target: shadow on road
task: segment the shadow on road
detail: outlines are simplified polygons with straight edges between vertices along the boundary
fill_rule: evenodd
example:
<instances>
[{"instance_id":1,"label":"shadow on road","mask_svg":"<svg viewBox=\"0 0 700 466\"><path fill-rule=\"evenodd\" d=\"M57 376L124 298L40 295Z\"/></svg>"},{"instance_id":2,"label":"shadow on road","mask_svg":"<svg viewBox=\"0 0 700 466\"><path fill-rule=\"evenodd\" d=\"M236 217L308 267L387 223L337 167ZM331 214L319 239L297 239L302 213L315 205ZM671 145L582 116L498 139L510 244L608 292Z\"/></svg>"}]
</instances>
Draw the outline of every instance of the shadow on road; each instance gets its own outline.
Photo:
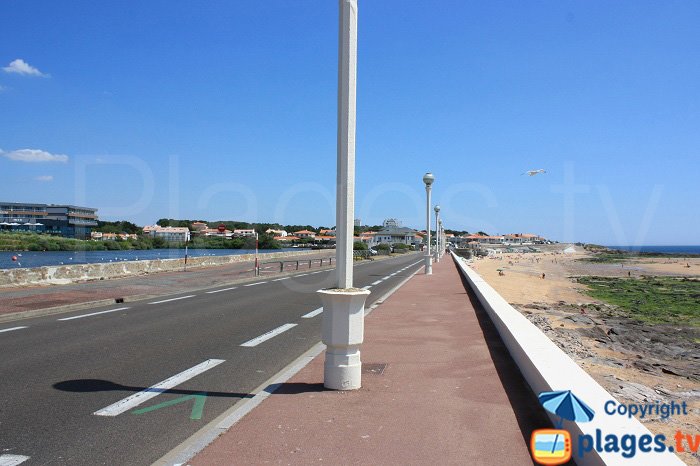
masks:
<instances>
[{"instance_id":1,"label":"shadow on road","mask_svg":"<svg viewBox=\"0 0 700 466\"><path fill-rule=\"evenodd\" d=\"M171 389L164 390L155 388L126 386L105 380L97 379L78 379L59 382L54 384L52 388L66 392L87 393L91 392L114 391L136 392L147 391L152 391L165 394L190 395L197 395L206 392L208 397L237 398L252 398L254 395L247 393L213 392L202 390L193 390Z\"/></svg>"}]
</instances>

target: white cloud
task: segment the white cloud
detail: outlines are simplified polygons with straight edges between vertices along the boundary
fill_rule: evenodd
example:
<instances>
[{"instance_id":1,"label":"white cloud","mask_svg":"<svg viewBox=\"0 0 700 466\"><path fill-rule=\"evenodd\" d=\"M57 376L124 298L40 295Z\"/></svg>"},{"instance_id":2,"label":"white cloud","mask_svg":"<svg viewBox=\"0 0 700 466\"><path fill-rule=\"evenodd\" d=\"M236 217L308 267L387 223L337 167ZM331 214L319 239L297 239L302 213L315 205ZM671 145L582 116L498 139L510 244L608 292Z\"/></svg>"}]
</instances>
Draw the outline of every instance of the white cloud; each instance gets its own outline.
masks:
<instances>
[{"instance_id":1,"label":"white cloud","mask_svg":"<svg viewBox=\"0 0 700 466\"><path fill-rule=\"evenodd\" d=\"M43 73L36 68L30 65L22 59L16 59L7 66L2 69L7 73L12 73L29 76L49 77L49 75Z\"/></svg>"},{"instance_id":2,"label":"white cloud","mask_svg":"<svg viewBox=\"0 0 700 466\"><path fill-rule=\"evenodd\" d=\"M34 178L37 181L45 182L49 182L53 181L53 175L41 175L43 176L38 176Z\"/></svg>"},{"instance_id":3,"label":"white cloud","mask_svg":"<svg viewBox=\"0 0 700 466\"><path fill-rule=\"evenodd\" d=\"M53 154L42 150L32 149L23 149L7 152L0 150L0 156L5 157L11 160L25 162L60 162L64 163L68 161L69 157L67 155Z\"/></svg>"}]
</instances>

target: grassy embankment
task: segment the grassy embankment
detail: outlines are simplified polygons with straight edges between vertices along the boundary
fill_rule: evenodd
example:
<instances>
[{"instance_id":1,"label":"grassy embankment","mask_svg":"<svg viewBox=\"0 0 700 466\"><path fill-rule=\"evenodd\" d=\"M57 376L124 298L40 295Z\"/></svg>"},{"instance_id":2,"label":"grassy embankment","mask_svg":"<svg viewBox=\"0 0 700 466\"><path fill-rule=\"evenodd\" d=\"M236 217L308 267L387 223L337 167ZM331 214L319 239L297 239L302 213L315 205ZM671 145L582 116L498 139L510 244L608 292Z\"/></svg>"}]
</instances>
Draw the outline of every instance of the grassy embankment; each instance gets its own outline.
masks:
<instances>
[{"instance_id":1,"label":"grassy embankment","mask_svg":"<svg viewBox=\"0 0 700 466\"><path fill-rule=\"evenodd\" d=\"M699 256L696 254L690 254L686 255L654 252L637 252L612 249L602 246L587 244L583 248L592 255L577 260L584 262L597 263L620 263L631 260L658 258L675 258L679 259Z\"/></svg>"},{"instance_id":2,"label":"grassy embankment","mask_svg":"<svg viewBox=\"0 0 700 466\"><path fill-rule=\"evenodd\" d=\"M700 280L690 278L660 277L622 278L590 276L578 278L578 282L588 286L588 295L606 302L618 306L627 313L629 317L652 324L665 324L684 325L700 327Z\"/></svg>"},{"instance_id":3,"label":"grassy embankment","mask_svg":"<svg viewBox=\"0 0 700 466\"><path fill-rule=\"evenodd\" d=\"M0 250L9 251L92 251L115 250L139 250L169 248L185 248L184 243L168 243L159 238L153 238L146 236L141 236L137 239L105 241L80 240L43 234L29 233L0 233ZM208 238L196 238L188 243L189 248L214 249L232 249L255 248L255 240L251 238L238 238L223 240L219 238ZM276 249L280 247L278 242L270 240L263 241L261 237L260 249Z\"/></svg>"}]
</instances>

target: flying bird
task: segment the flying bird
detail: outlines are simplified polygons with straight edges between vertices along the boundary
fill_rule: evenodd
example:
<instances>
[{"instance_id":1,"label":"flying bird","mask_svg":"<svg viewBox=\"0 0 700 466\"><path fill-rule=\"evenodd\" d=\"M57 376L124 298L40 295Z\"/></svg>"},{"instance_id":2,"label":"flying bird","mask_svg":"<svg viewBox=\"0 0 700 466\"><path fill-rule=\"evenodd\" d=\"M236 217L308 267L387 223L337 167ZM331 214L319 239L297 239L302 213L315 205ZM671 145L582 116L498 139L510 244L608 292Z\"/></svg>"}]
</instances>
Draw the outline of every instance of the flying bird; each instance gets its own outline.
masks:
<instances>
[{"instance_id":1,"label":"flying bird","mask_svg":"<svg viewBox=\"0 0 700 466\"><path fill-rule=\"evenodd\" d=\"M521 174L522 175L534 176L539 174L543 174L546 173L546 170L542 169L539 169L535 170L529 170Z\"/></svg>"}]
</instances>

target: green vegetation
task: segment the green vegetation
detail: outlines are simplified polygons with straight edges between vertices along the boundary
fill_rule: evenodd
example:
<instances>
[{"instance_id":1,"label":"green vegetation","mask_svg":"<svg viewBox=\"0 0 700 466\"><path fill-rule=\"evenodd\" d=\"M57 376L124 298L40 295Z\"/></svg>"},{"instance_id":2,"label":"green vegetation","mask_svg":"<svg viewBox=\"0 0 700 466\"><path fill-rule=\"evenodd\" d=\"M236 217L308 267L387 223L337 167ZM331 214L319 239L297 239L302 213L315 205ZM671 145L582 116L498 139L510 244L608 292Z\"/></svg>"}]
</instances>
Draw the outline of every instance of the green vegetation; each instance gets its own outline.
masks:
<instances>
[{"instance_id":1,"label":"green vegetation","mask_svg":"<svg viewBox=\"0 0 700 466\"><path fill-rule=\"evenodd\" d=\"M385 243L380 243L374 247L375 250L380 251L389 251L391 250L391 246L389 244Z\"/></svg>"},{"instance_id":2,"label":"green vegetation","mask_svg":"<svg viewBox=\"0 0 700 466\"><path fill-rule=\"evenodd\" d=\"M582 245L585 250L593 254L591 257L577 259L578 261L594 263L620 263L624 261L649 258L694 257L697 255L687 254L676 254L652 252L637 252L612 249L602 246L591 244Z\"/></svg>"},{"instance_id":3,"label":"green vegetation","mask_svg":"<svg viewBox=\"0 0 700 466\"><path fill-rule=\"evenodd\" d=\"M44 234L30 233L0 233L0 250L11 251L67 251L136 250L170 248L185 248L185 243L169 243L162 239L148 236L140 236L136 239L107 241L80 240ZM244 238L225 239L214 237L196 237L186 245L190 248L207 249L255 249L255 238L250 237ZM280 243L267 234L259 235L259 249L281 249Z\"/></svg>"},{"instance_id":4,"label":"green vegetation","mask_svg":"<svg viewBox=\"0 0 700 466\"><path fill-rule=\"evenodd\" d=\"M618 306L628 313L630 317L650 323L666 323L680 325L700 326L700 280L687 278L663 277L620 278L591 276L578 278L578 282L589 287L588 294L593 297Z\"/></svg>"},{"instance_id":5,"label":"green vegetation","mask_svg":"<svg viewBox=\"0 0 700 466\"><path fill-rule=\"evenodd\" d=\"M150 249L168 246L164 241L160 242L148 237L141 237L136 240L99 241L81 240L60 237L46 234L28 233L0 233L0 250L13 251L82 251L105 250L117 250Z\"/></svg>"},{"instance_id":6,"label":"green vegetation","mask_svg":"<svg viewBox=\"0 0 700 466\"><path fill-rule=\"evenodd\" d=\"M619 252L609 251L611 252L600 252L590 257L581 258L576 260L583 262L596 263L619 263L638 257L631 254Z\"/></svg>"},{"instance_id":7,"label":"green vegetation","mask_svg":"<svg viewBox=\"0 0 700 466\"><path fill-rule=\"evenodd\" d=\"M361 241L355 241L353 244L353 250L360 251L368 250L369 249L367 244Z\"/></svg>"},{"instance_id":8,"label":"green vegetation","mask_svg":"<svg viewBox=\"0 0 700 466\"><path fill-rule=\"evenodd\" d=\"M98 226L93 230L97 232L108 233L117 233L138 234L142 234L142 229L135 224L131 222L125 221L117 221L113 222L107 221L98 221Z\"/></svg>"},{"instance_id":9,"label":"green vegetation","mask_svg":"<svg viewBox=\"0 0 700 466\"><path fill-rule=\"evenodd\" d=\"M410 246L406 244L401 243L397 243L393 245L394 249L406 250L410 249Z\"/></svg>"}]
</instances>

